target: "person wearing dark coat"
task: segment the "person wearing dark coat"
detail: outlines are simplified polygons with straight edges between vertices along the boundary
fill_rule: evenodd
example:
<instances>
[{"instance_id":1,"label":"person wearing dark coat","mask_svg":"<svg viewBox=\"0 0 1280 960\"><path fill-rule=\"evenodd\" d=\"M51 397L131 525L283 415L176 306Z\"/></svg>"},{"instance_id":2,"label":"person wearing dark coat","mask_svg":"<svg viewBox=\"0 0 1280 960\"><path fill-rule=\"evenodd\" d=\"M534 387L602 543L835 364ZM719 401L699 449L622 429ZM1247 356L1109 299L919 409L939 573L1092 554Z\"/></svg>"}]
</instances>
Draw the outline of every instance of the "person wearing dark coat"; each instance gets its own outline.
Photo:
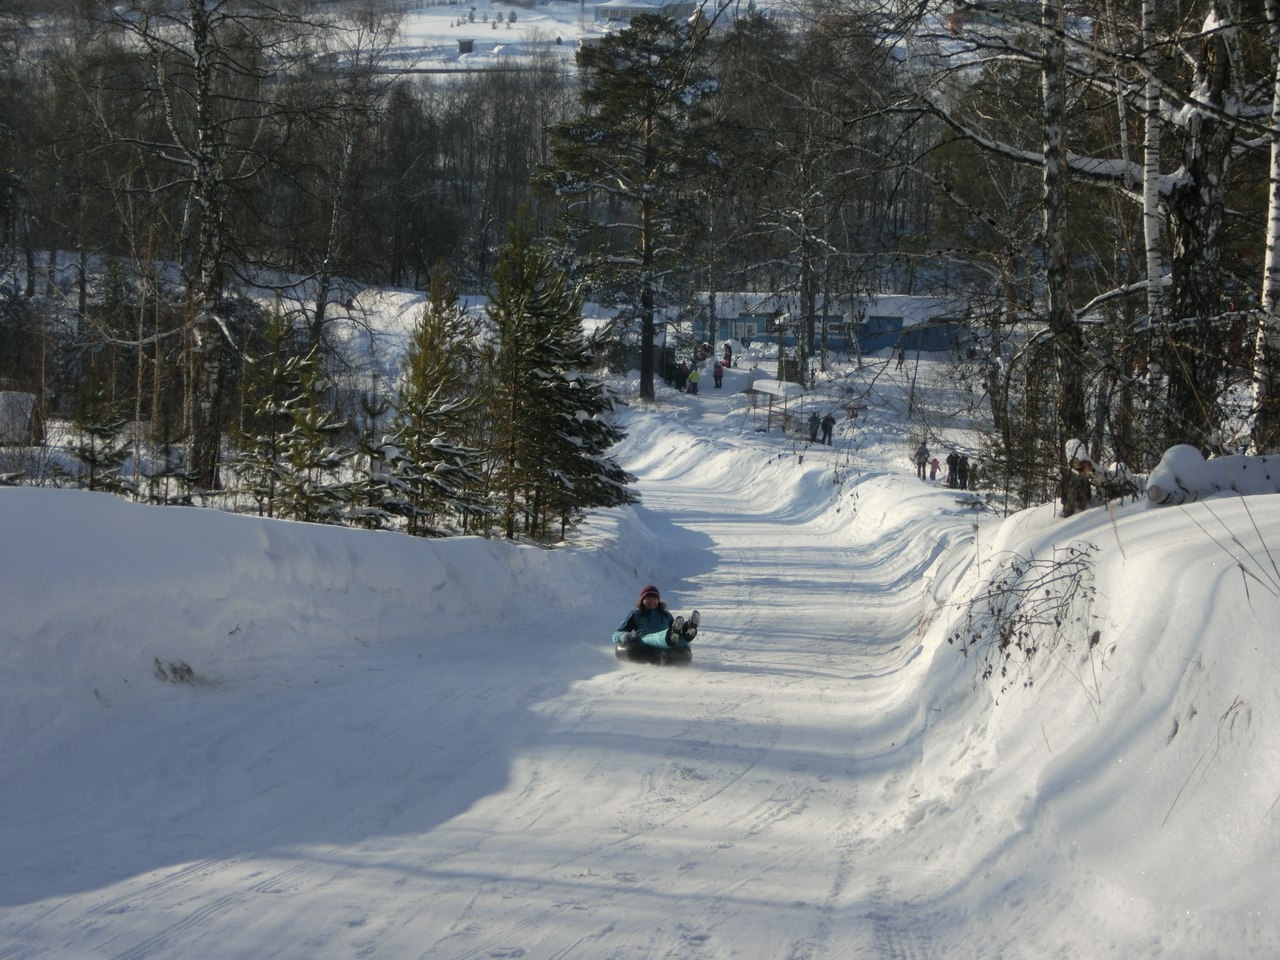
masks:
<instances>
[{"instance_id":1,"label":"person wearing dark coat","mask_svg":"<svg viewBox=\"0 0 1280 960\"><path fill-rule=\"evenodd\" d=\"M661 598L657 586L647 585L642 591L636 607L631 610L614 632L613 638L614 644L623 642L625 634L629 633L644 636L671 629L674 618Z\"/></svg>"},{"instance_id":2,"label":"person wearing dark coat","mask_svg":"<svg viewBox=\"0 0 1280 960\"><path fill-rule=\"evenodd\" d=\"M835 418L829 411L823 418L821 422L822 436L822 443L828 445L832 445L833 441L833 431L835 423Z\"/></svg>"},{"instance_id":3,"label":"person wearing dark coat","mask_svg":"<svg viewBox=\"0 0 1280 960\"><path fill-rule=\"evenodd\" d=\"M811 443L816 443L818 438L818 433L820 426L820 420L816 411L811 413L807 423Z\"/></svg>"},{"instance_id":4,"label":"person wearing dark coat","mask_svg":"<svg viewBox=\"0 0 1280 960\"><path fill-rule=\"evenodd\" d=\"M922 441L916 451L914 457L914 461L917 471L917 475L919 479L925 479L926 468L930 457L930 453L926 444Z\"/></svg>"},{"instance_id":5,"label":"person wearing dark coat","mask_svg":"<svg viewBox=\"0 0 1280 960\"><path fill-rule=\"evenodd\" d=\"M655 585L648 585L643 588L635 608L630 611L613 633L614 646L634 651L638 648L649 647L660 650L673 647L686 647L696 637L698 617L696 610L687 623L683 617L677 619L670 612Z\"/></svg>"},{"instance_id":6,"label":"person wearing dark coat","mask_svg":"<svg viewBox=\"0 0 1280 960\"><path fill-rule=\"evenodd\" d=\"M952 488L957 487L959 454L953 450L946 456L946 461L948 472L946 479L946 485Z\"/></svg>"}]
</instances>

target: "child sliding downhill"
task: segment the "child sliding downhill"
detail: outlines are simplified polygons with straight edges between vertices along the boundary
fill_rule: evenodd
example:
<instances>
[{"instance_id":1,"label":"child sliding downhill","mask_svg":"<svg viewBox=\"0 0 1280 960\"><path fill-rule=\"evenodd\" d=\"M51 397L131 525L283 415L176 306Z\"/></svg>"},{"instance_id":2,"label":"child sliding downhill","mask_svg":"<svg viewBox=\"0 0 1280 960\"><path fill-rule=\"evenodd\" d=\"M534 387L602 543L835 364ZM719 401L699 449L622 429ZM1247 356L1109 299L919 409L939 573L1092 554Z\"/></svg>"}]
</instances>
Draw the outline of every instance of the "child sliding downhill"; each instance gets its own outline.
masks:
<instances>
[{"instance_id":1,"label":"child sliding downhill","mask_svg":"<svg viewBox=\"0 0 1280 960\"><path fill-rule=\"evenodd\" d=\"M701 614L695 609L687 619L673 616L661 598L657 586L649 585L642 590L636 607L630 611L612 635L617 659L660 664L688 664L692 657L691 642L697 634Z\"/></svg>"}]
</instances>

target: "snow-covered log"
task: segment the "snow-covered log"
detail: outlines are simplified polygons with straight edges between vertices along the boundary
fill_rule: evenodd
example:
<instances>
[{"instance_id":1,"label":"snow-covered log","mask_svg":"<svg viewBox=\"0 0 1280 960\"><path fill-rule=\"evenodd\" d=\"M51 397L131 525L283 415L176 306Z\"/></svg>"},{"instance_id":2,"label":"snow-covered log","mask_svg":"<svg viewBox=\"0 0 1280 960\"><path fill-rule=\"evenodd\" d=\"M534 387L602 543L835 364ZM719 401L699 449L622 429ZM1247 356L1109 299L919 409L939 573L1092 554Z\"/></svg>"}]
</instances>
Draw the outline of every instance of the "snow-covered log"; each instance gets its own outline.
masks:
<instances>
[{"instance_id":1,"label":"snow-covered log","mask_svg":"<svg viewBox=\"0 0 1280 960\"><path fill-rule=\"evenodd\" d=\"M1217 493L1229 491L1243 495L1280 493L1280 456L1232 455L1205 460L1197 448L1187 445L1178 445L1169 449L1148 478L1147 495L1151 503L1162 506L1186 503Z\"/></svg>"}]
</instances>

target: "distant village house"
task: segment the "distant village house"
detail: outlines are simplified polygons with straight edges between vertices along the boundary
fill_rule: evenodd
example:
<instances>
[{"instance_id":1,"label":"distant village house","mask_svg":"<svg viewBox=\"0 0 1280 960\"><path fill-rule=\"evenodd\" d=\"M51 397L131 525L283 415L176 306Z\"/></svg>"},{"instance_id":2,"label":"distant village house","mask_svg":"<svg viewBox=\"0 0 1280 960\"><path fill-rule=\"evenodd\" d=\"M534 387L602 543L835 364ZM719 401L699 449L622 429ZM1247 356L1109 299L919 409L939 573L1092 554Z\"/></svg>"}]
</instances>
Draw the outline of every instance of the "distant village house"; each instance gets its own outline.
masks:
<instances>
[{"instance_id":1,"label":"distant village house","mask_svg":"<svg viewBox=\"0 0 1280 960\"><path fill-rule=\"evenodd\" d=\"M819 303L815 320L815 334L829 349L867 354L894 349L928 352L942 352L957 349L969 339L966 304L952 298L893 294L876 294ZM792 346L805 319L805 309L798 295L782 293L729 292L715 295L715 340L738 340L745 344L764 338ZM712 340L709 311L710 297L705 293L698 296L700 308L693 324L695 340Z\"/></svg>"},{"instance_id":2,"label":"distant village house","mask_svg":"<svg viewBox=\"0 0 1280 960\"><path fill-rule=\"evenodd\" d=\"M692 16L697 8L697 4L691 0L655 0L651 3L644 0L607 0L594 5L595 19L599 22L609 24L626 25L635 17L646 14L662 15L682 22Z\"/></svg>"}]
</instances>

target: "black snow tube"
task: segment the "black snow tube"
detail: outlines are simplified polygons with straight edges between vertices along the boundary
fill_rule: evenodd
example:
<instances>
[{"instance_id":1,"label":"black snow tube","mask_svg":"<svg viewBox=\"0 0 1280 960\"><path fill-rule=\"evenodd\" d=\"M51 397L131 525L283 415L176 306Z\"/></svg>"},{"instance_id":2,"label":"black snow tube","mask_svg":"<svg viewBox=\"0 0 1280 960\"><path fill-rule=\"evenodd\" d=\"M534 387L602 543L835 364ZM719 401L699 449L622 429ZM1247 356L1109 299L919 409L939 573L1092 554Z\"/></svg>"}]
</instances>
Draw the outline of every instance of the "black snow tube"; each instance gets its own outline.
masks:
<instances>
[{"instance_id":1,"label":"black snow tube","mask_svg":"<svg viewBox=\"0 0 1280 960\"><path fill-rule=\"evenodd\" d=\"M692 659L692 648L687 645L663 648L634 641L635 642L615 644L615 654L618 660L659 665L688 665Z\"/></svg>"}]
</instances>

